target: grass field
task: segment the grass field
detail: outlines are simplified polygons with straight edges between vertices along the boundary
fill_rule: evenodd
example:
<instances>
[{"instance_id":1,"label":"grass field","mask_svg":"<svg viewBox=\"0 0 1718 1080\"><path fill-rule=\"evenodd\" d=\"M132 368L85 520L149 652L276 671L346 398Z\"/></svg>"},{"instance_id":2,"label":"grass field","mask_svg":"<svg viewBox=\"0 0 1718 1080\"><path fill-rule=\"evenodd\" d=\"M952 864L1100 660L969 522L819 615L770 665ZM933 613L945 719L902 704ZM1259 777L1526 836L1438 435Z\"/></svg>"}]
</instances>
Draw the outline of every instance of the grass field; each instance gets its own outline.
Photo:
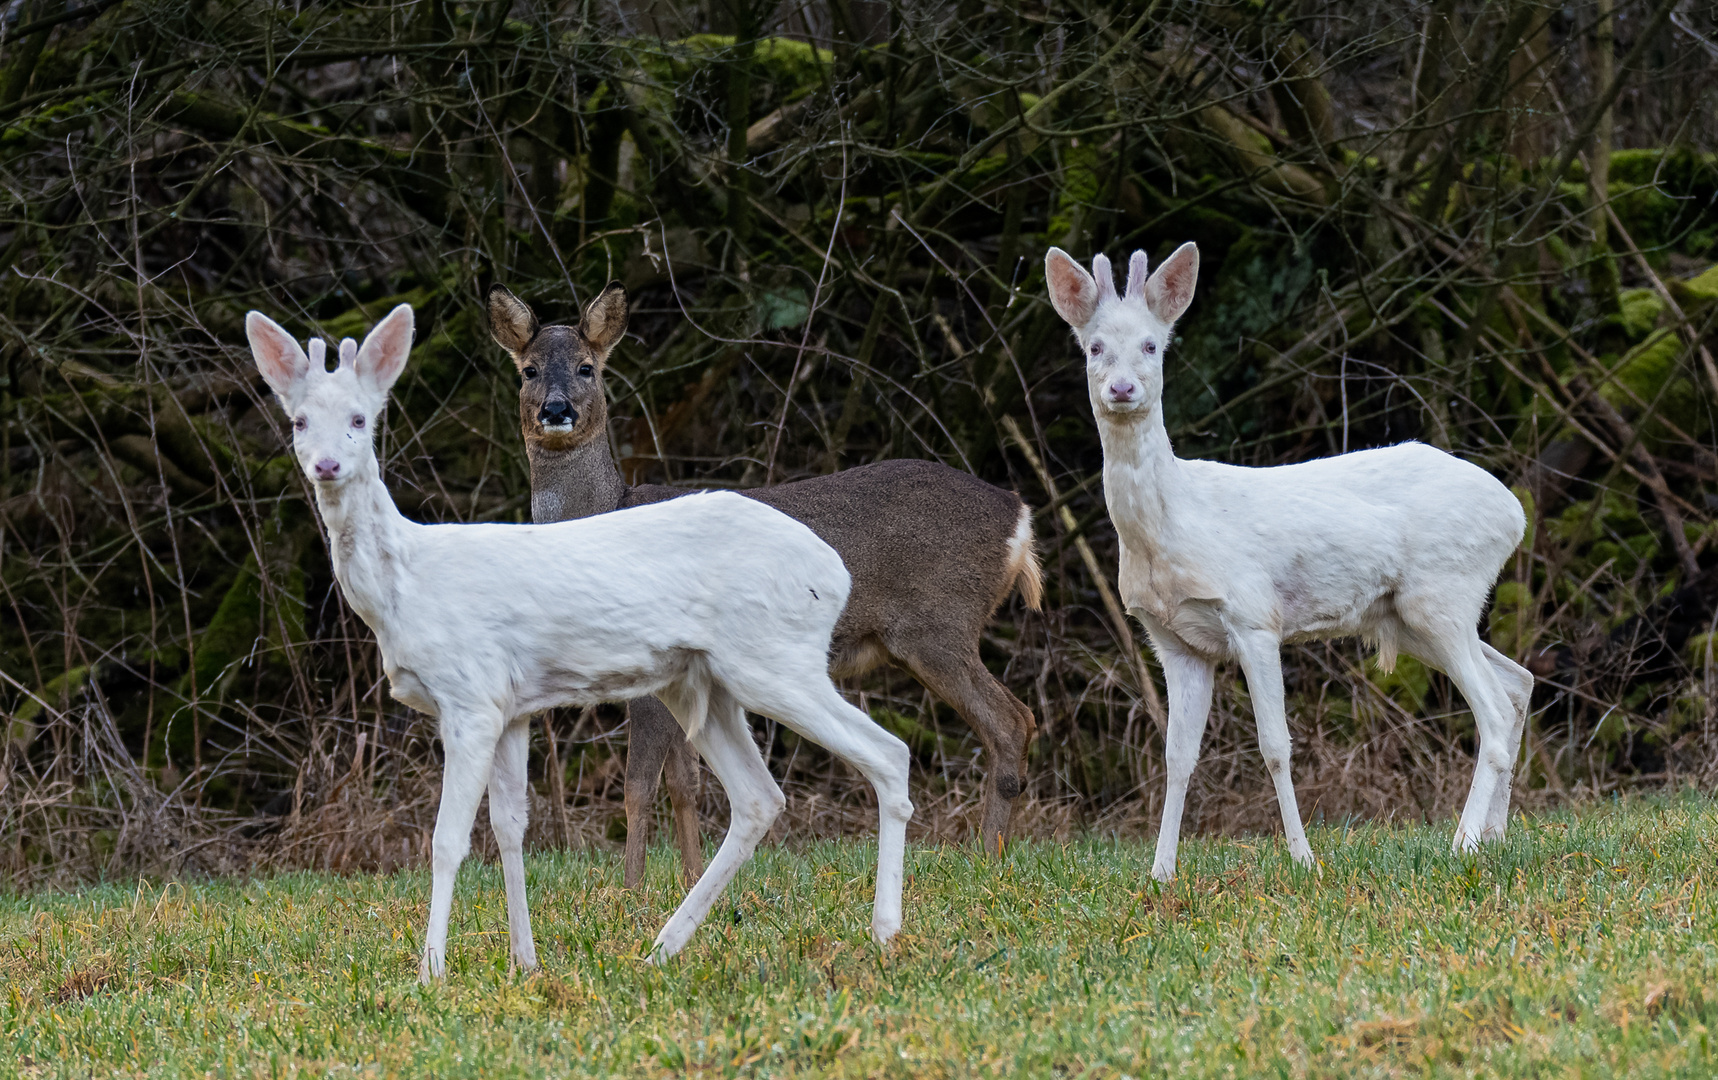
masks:
<instances>
[{"instance_id":1,"label":"grass field","mask_svg":"<svg viewBox=\"0 0 1718 1080\"><path fill-rule=\"evenodd\" d=\"M421 870L377 878L292 874L251 881L115 885L0 900L0 1076L426 1076L707 1075L1710 1076L1718 1073L1712 1030L1718 1023L1718 802L1691 796L1603 805L1516 823L1505 846L1468 860L1448 855L1449 826L1318 828L1311 837L1324 862L1317 876L1293 869L1277 839L1185 843L1180 880L1162 889L1148 884L1149 843L1019 844L1001 864L952 848L910 850L905 930L885 956L867 938L873 847L858 843L766 850L740 877L686 952L662 972L639 960L678 895L672 856L658 854L647 890L622 892L618 858L607 854L541 854L527 861L542 973L509 972L500 872L469 863L458 890L447 984L420 989L414 974L429 885Z\"/></svg>"}]
</instances>

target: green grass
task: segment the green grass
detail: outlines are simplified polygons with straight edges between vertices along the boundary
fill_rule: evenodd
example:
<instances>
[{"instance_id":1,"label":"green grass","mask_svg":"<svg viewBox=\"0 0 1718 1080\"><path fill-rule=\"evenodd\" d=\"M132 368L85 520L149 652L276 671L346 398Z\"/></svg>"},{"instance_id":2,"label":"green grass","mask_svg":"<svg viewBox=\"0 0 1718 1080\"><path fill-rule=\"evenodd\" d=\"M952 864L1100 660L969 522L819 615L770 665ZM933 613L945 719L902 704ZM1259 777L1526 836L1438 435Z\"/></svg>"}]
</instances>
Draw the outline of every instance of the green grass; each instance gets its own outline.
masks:
<instances>
[{"instance_id":1,"label":"green grass","mask_svg":"<svg viewBox=\"0 0 1718 1080\"><path fill-rule=\"evenodd\" d=\"M867 940L872 846L836 843L761 852L683 955L661 972L639 958L677 898L672 857L656 855L648 889L622 892L618 860L606 854L540 854L527 862L543 973L509 972L500 873L472 865L459 882L446 985L419 988L414 959L427 907L427 873L343 878L304 873L247 881L112 886L0 899L0 1075L515 1077L601 1074L1315 1076L1331 1075L1710 1076L1718 1072L1711 1030L1718 1019L1718 909L1711 894L1718 861L1718 802L1694 796L1599 806L1517 823L1504 847L1467 860L1448 855L1449 826L1317 828L1311 838L1325 861L1318 876L1294 870L1277 839L1186 843L1180 880L1162 889L1148 884L1149 843L1021 843L1001 865L952 848L910 850L905 931L885 956Z\"/></svg>"}]
</instances>

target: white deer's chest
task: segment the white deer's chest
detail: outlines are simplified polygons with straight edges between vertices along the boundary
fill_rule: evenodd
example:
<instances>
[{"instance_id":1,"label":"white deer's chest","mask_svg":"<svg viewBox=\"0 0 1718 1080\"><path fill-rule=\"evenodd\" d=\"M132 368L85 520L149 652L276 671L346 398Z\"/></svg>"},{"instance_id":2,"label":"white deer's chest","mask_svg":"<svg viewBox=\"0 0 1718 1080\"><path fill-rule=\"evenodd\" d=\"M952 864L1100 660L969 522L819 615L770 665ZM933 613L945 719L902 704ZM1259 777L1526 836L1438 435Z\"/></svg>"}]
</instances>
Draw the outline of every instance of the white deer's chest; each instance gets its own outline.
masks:
<instances>
[{"instance_id":1,"label":"white deer's chest","mask_svg":"<svg viewBox=\"0 0 1718 1080\"><path fill-rule=\"evenodd\" d=\"M439 714L434 698L428 687L423 683L411 669L402 667L390 667L385 670L390 684L390 695L410 708L433 717Z\"/></svg>"},{"instance_id":2,"label":"white deer's chest","mask_svg":"<svg viewBox=\"0 0 1718 1080\"><path fill-rule=\"evenodd\" d=\"M1196 651L1213 656L1225 655L1229 650L1227 633L1222 620L1223 605L1220 591L1200 577L1175 566L1170 559L1145 557L1123 539L1118 582L1124 606L1138 617L1148 617L1151 622L1171 632Z\"/></svg>"}]
</instances>

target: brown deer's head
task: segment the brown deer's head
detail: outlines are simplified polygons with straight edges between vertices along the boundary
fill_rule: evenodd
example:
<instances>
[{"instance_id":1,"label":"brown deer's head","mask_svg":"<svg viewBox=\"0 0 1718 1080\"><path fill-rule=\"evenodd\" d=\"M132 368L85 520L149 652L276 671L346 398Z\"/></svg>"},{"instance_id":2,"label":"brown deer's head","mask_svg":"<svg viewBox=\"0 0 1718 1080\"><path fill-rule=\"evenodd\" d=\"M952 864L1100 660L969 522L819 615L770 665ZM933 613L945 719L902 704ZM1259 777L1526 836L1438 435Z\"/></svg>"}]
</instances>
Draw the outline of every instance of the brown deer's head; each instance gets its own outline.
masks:
<instances>
[{"instance_id":1,"label":"brown deer's head","mask_svg":"<svg viewBox=\"0 0 1718 1080\"><path fill-rule=\"evenodd\" d=\"M626 292L621 283L611 282L589 306L577 326L540 326L532 309L498 282L487 293L490 328L494 340L512 357L521 376L520 411L522 431L527 442L552 451L570 450L603 435L607 414L602 374L609 352L624 333L628 319Z\"/></svg>"}]
</instances>

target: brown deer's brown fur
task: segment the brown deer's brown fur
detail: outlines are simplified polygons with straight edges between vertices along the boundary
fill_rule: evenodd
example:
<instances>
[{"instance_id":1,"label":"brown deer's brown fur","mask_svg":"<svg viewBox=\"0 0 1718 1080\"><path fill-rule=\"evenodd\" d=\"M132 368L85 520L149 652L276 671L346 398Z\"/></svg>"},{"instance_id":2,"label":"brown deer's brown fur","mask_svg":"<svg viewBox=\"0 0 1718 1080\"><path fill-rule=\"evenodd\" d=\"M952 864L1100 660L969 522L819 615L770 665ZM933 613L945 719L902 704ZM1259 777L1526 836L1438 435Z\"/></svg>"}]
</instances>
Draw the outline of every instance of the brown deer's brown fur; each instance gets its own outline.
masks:
<instances>
[{"instance_id":1,"label":"brown deer's brown fur","mask_svg":"<svg viewBox=\"0 0 1718 1080\"><path fill-rule=\"evenodd\" d=\"M979 637L994 612L1016 587L1033 610L1041 602L1041 574L1032 546L1031 511L1017 495L936 462L889 460L810 479L742 492L804 523L841 555L852 577L851 595L832 642L831 671L837 677L855 676L889 659L900 664L969 723L985 748L987 769L980 841L986 852L998 849L1008 832L1013 803L1023 788L1026 755L1036 729L1033 713L986 670L979 656ZM607 411L601 376L609 352L626 329L625 289L613 283L591 305L579 327L540 326L530 308L498 284L488 294L492 334L521 370L521 422L531 468L534 521L562 520L686 495L685 488L624 484L606 444ZM696 811L697 760L670 712L652 697L629 702L630 732L625 787L627 826L625 883L632 888L642 875L650 809L665 764L687 882L702 872Z\"/></svg>"}]
</instances>

